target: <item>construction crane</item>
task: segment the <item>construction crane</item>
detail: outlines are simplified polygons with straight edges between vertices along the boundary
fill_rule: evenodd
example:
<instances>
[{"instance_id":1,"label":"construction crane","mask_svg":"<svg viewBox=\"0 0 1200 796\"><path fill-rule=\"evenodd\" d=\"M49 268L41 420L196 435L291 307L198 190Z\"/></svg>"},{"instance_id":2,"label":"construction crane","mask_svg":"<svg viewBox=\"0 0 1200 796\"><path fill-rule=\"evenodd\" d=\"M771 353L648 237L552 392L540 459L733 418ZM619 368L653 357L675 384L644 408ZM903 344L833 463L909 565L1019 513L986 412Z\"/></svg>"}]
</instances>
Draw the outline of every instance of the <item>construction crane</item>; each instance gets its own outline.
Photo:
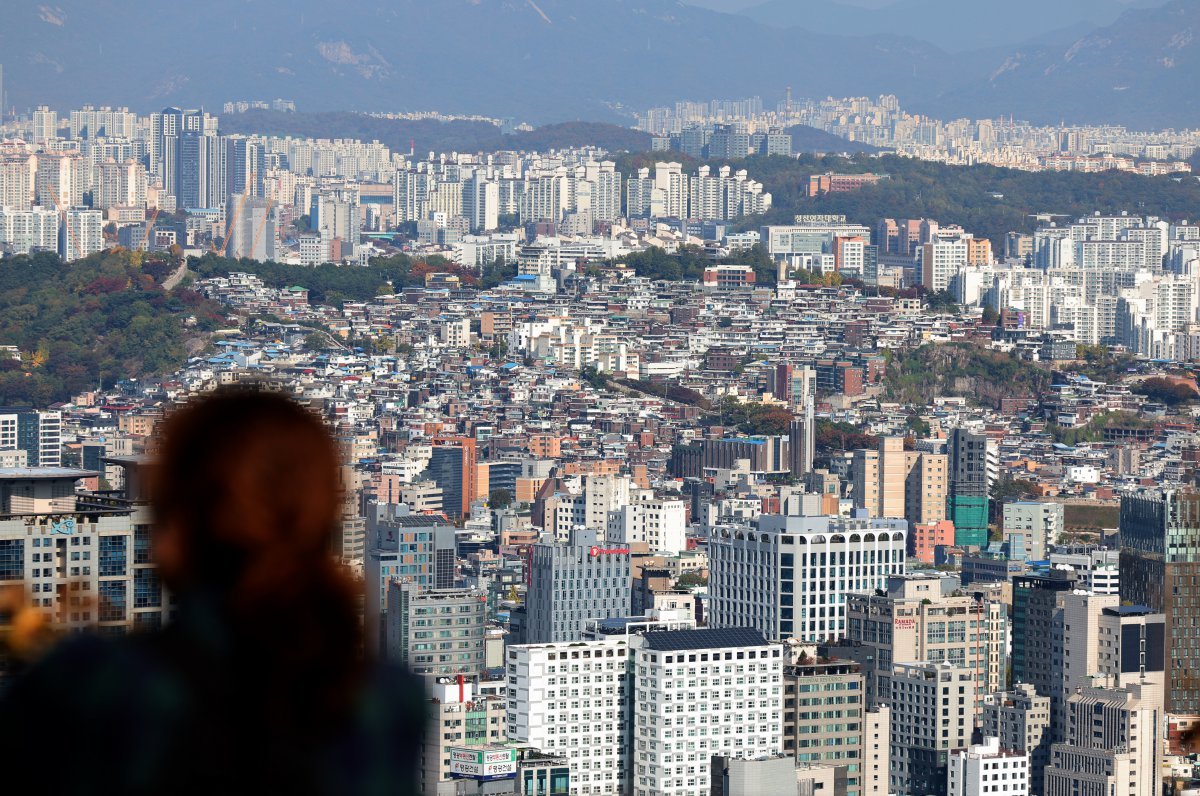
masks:
<instances>
[{"instance_id":1,"label":"construction crane","mask_svg":"<svg viewBox=\"0 0 1200 796\"><path fill-rule=\"evenodd\" d=\"M150 250L150 236L157 218L161 211L160 207L156 206L152 215L146 226L144 239L143 243L146 250Z\"/></svg>"}]
</instances>

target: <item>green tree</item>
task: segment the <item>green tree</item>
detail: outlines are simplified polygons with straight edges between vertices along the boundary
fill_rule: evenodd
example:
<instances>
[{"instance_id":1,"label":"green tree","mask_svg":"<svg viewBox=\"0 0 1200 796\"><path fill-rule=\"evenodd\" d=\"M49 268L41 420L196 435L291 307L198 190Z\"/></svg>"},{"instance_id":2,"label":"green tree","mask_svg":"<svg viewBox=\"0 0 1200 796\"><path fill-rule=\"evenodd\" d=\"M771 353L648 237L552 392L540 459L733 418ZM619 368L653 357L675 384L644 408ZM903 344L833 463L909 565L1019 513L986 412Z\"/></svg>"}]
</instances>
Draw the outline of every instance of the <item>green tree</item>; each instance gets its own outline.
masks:
<instances>
[{"instance_id":1,"label":"green tree","mask_svg":"<svg viewBox=\"0 0 1200 796\"><path fill-rule=\"evenodd\" d=\"M489 494L489 504L492 509L497 510L502 510L511 505L513 499L510 490L503 488L492 490Z\"/></svg>"}]
</instances>

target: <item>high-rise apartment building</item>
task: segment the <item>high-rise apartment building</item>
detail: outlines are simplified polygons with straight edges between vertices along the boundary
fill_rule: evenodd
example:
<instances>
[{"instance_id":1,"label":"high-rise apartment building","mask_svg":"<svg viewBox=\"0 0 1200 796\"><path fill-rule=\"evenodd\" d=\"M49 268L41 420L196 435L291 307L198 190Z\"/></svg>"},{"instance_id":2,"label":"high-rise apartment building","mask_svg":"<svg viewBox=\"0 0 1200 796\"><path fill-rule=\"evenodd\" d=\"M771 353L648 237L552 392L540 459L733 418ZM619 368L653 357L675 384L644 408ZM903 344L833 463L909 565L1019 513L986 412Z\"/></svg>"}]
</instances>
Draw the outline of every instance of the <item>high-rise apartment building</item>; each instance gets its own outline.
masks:
<instances>
[{"instance_id":1,"label":"high-rise apartment building","mask_svg":"<svg viewBox=\"0 0 1200 796\"><path fill-rule=\"evenodd\" d=\"M638 796L706 796L710 793L711 759L715 754L751 758L777 754L782 751L783 662L781 646L768 643L758 632L745 628L651 631L632 640L631 685L633 694L631 746L632 786L629 792Z\"/></svg>"},{"instance_id":2,"label":"high-rise apartment building","mask_svg":"<svg viewBox=\"0 0 1200 796\"><path fill-rule=\"evenodd\" d=\"M972 671L949 663L897 663L893 671L891 698L891 792L912 796L946 796L949 761L952 753L965 750L970 743L974 724L973 718L976 699L975 676Z\"/></svg>"},{"instance_id":3,"label":"high-rise apartment building","mask_svg":"<svg viewBox=\"0 0 1200 796\"><path fill-rule=\"evenodd\" d=\"M846 596L853 592L871 591L885 586L887 576L904 573L907 524L904 520L810 516L762 515L754 525L717 526L711 533L708 548L710 563L709 624L714 627L753 627L771 640L796 638L813 643L840 638L846 633Z\"/></svg>"},{"instance_id":4,"label":"high-rise apartment building","mask_svg":"<svg viewBox=\"0 0 1200 796\"><path fill-rule=\"evenodd\" d=\"M1064 505L1060 503L1023 500L1005 502L1002 515L1003 521L1002 529L1004 541L1008 546L1010 559L1037 561L1044 560L1050 545L1056 543L1064 528Z\"/></svg>"},{"instance_id":5,"label":"high-rise apartment building","mask_svg":"<svg viewBox=\"0 0 1200 796\"><path fill-rule=\"evenodd\" d=\"M72 261L84 258L104 249L103 226L103 213L98 210L91 210L84 208L71 208L64 211L59 236L59 251L64 261Z\"/></svg>"},{"instance_id":6,"label":"high-rise apartment building","mask_svg":"<svg viewBox=\"0 0 1200 796\"><path fill-rule=\"evenodd\" d=\"M870 516L885 518L905 518L906 454L903 437L885 437L880 440L878 450L858 450L853 453L852 471L853 487L852 496L856 507L866 510Z\"/></svg>"},{"instance_id":7,"label":"high-rise apartment building","mask_svg":"<svg viewBox=\"0 0 1200 796\"><path fill-rule=\"evenodd\" d=\"M1065 598L1075 589L1077 582L1073 572L1053 571L1047 576L1029 575L1012 577L1012 682L1033 684L1039 694L1051 697L1052 715L1059 715L1063 692L1063 651Z\"/></svg>"},{"instance_id":8,"label":"high-rise apartment building","mask_svg":"<svg viewBox=\"0 0 1200 796\"><path fill-rule=\"evenodd\" d=\"M881 439L877 450L860 449L854 452L851 464L852 498L856 507L864 509L872 516L907 519L914 524L932 524L945 520L948 479L946 454L933 452L905 450L903 437L887 437Z\"/></svg>"},{"instance_id":9,"label":"high-rise apartment building","mask_svg":"<svg viewBox=\"0 0 1200 796\"><path fill-rule=\"evenodd\" d=\"M612 635L593 640L510 646L507 651L507 725L509 741L537 748L544 753L562 756L569 760L572 794L629 794L630 717L632 684L629 679L630 640L624 635Z\"/></svg>"},{"instance_id":10,"label":"high-rise apartment building","mask_svg":"<svg viewBox=\"0 0 1200 796\"><path fill-rule=\"evenodd\" d=\"M34 206L23 209L0 206L0 250L15 254L25 254L37 251L59 252L60 214L53 208Z\"/></svg>"},{"instance_id":11,"label":"high-rise apartment building","mask_svg":"<svg viewBox=\"0 0 1200 796\"><path fill-rule=\"evenodd\" d=\"M585 625L589 620L626 616L630 614L632 597L631 558L629 548L609 548L596 530L573 527L567 543L551 541L534 544L530 555L529 584L525 602L526 618L523 642L528 643L545 643L576 640L582 637Z\"/></svg>"}]
</instances>

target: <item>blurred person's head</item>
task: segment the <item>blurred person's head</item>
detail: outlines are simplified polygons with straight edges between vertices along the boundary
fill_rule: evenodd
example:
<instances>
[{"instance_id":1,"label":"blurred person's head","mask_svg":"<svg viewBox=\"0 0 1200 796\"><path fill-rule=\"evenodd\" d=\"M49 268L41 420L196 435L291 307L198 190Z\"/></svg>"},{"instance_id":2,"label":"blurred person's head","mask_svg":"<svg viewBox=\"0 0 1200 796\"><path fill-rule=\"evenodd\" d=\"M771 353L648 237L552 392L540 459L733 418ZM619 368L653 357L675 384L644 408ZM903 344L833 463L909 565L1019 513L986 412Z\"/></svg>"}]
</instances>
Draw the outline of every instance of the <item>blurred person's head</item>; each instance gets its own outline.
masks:
<instances>
[{"instance_id":1,"label":"blurred person's head","mask_svg":"<svg viewBox=\"0 0 1200 796\"><path fill-rule=\"evenodd\" d=\"M279 662L301 679L303 673L342 680L354 669L359 637L355 591L332 558L330 540L338 524L340 496L337 447L318 417L287 397L272 392L226 388L187 404L166 419L151 488L156 518L154 553L164 584L185 601L200 598L212 604L231 633L235 653L262 663Z\"/></svg>"}]
</instances>

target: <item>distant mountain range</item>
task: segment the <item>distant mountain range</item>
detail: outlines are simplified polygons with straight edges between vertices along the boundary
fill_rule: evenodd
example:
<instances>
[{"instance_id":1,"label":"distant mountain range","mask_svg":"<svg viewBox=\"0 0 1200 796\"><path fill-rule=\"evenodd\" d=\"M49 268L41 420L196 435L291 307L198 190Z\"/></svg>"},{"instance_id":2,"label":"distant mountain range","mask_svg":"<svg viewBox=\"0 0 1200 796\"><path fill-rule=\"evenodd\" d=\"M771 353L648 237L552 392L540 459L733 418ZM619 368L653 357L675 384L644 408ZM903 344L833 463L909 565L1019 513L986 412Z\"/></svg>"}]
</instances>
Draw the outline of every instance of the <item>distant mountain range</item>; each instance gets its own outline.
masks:
<instances>
[{"instance_id":1,"label":"distant mountain range","mask_svg":"<svg viewBox=\"0 0 1200 796\"><path fill-rule=\"evenodd\" d=\"M1039 121L1102 120L1144 127L1200 125L1200 113L1187 79L1197 74L1195 33L1200 33L1200 2L1177 0L1160 9L1128 12L1110 27L1097 29L1067 46L1052 41L1009 51L951 53L916 38L867 31L906 31L901 27L867 25L866 18L887 11L857 11L858 23L838 28L854 35L781 28L739 15L723 14L669 0L347 0L211 0L199 7L139 0L50 0L49 4L0 3L0 50L10 102L23 109L43 102L64 109L85 103L129 105L142 112L170 105L219 107L223 100L289 98L308 111L424 110L479 113L538 124L581 119L629 123L633 111L679 99L730 98L758 94L774 102L790 84L795 97L897 94L906 108L943 117L1015 115ZM1030 35L1047 31L1039 21ZM1117 0L1090 0L1103 6Z\"/></svg>"},{"instance_id":2,"label":"distant mountain range","mask_svg":"<svg viewBox=\"0 0 1200 796\"><path fill-rule=\"evenodd\" d=\"M1033 42L1070 42L1097 27L1110 25L1126 10L1161 5L1163 0L1005 0L1001 2L973 2L961 0L898 0L873 9L865 9L862 3L851 0L767 0L740 12L745 16L775 27L794 27L825 34L853 31L861 35L892 34L925 40L951 53L1024 45Z\"/></svg>"}]
</instances>

